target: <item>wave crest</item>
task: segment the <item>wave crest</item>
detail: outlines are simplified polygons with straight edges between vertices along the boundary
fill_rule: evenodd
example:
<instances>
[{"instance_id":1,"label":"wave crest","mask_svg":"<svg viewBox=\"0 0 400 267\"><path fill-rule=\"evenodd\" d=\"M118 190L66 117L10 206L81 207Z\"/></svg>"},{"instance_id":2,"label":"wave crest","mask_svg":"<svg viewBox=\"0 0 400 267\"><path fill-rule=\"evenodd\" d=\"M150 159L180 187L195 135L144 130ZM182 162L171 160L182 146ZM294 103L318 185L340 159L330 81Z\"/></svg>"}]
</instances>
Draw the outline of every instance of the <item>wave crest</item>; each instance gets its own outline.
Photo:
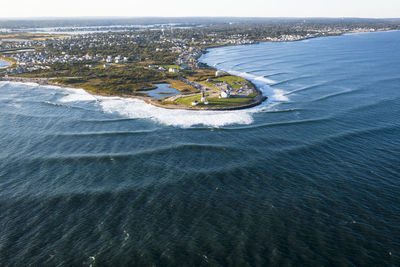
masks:
<instances>
[{"instance_id":1,"label":"wave crest","mask_svg":"<svg viewBox=\"0 0 400 267\"><path fill-rule=\"evenodd\" d=\"M215 127L219 127L234 124L250 124L253 122L252 111L200 111L178 110L170 110L156 107L137 99L132 99L114 98L110 99L102 97L99 104L105 112L117 114L131 118L148 118L154 121L165 125L183 127L185 128L200 125Z\"/></svg>"}]
</instances>

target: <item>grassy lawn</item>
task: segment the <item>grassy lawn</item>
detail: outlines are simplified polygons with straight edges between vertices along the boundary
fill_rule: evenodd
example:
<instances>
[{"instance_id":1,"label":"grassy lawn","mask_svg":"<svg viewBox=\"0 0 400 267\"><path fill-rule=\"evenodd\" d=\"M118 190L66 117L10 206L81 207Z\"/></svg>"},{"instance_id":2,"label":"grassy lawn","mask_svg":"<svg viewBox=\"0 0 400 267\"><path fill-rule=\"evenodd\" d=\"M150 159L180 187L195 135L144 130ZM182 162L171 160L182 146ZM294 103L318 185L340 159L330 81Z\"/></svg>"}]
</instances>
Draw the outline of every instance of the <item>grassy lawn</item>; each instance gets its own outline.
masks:
<instances>
[{"instance_id":1,"label":"grassy lawn","mask_svg":"<svg viewBox=\"0 0 400 267\"><path fill-rule=\"evenodd\" d=\"M198 94L198 95L186 97L182 97L176 100L177 103L182 104L188 106L192 106L191 103L197 100L200 104L197 106L216 107L228 107L239 106L251 103L253 102L253 97L233 97L225 99L216 97L212 98L207 98L209 104L207 105L200 103L201 98L201 94Z\"/></svg>"},{"instance_id":2,"label":"grassy lawn","mask_svg":"<svg viewBox=\"0 0 400 267\"><path fill-rule=\"evenodd\" d=\"M135 95L142 96L147 94L139 91L155 89L157 87L150 83L135 83L127 81L124 81L118 78L112 79L90 78L92 79L78 78L59 78L54 80L54 81L64 85L71 86L84 89L89 90L95 93L110 95Z\"/></svg>"},{"instance_id":3,"label":"grassy lawn","mask_svg":"<svg viewBox=\"0 0 400 267\"><path fill-rule=\"evenodd\" d=\"M165 81L171 85L169 87L173 88L184 93L194 93L199 91L197 89L182 81L178 79L167 79L167 81Z\"/></svg>"},{"instance_id":4,"label":"grassy lawn","mask_svg":"<svg viewBox=\"0 0 400 267\"><path fill-rule=\"evenodd\" d=\"M213 69L201 69L194 71L188 70L184 70L185 76L188 80L200 82L198 81L204 81L209 78L214 78L215 76L215 70Z\"/></svg>"},{"instance_id":5,"label":"grassy lawn","mask_svg":"<svg viewBox=\"0 0 400 267\"><path fill-rule=\"evenodd\" d=\"M216 86L211 82L201 81L203 82L197 82L208 87L212 89L216 89Z\"/></svg>"},{"instance_id":6,"label":"grassy lawn","mask_svg":"<svg viewBox=\"0 0 400 267\"><path fill-rule=\"evenodd\" d=\"M212 79L214 80L212 81L219 82L225 82L229 84L232 88L238 89L243 85L237 84L233 84L236 83L240 83L244 84L249 82L245 79L237 76L227 75L229 76L224 76Z\"/></svg>"},{"instance_id":7,"label":"grassy lawn","mask_svg":"<svg viewBox=\"0 0 400 267\"><path fill-rule=\"evenodd\" d=\"M178 65L162 65L162 67L163 67L167 70L170 68L175 68L180 69L182 68Z\"/></svg>"}]
</instances>

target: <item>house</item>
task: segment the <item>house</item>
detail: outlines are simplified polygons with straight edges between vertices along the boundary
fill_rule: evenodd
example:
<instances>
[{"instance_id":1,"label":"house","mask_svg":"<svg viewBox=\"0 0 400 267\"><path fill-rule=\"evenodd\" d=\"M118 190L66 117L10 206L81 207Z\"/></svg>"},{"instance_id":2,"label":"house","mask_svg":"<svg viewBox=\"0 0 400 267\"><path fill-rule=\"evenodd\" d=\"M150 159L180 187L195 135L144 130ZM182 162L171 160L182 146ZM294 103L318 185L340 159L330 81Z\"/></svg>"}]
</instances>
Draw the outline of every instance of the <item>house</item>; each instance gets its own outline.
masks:
<instances>
[{"instance_id":1,"label":"house","mask_svg":"<svg viewBox=\"0 0 400 267\"><path fill-rule=\"evenodd\" d=\"M123 60L121 56L119 55L116 57L115 58L114 62L117 63L123 63Z\"/></svg>"},{"instance_id":2,"label":"house","mask_svg":"<svg viewBox=\"0 0 400 267\"><path fill-rule=\"evenodd\" d=\"M230 97L230 93L229 90L225 90L227 91L222 91L220 94L219 98L229 98Z\"/></svg>"},{"instance_id":3,"label":"house","mask_svg":"<svg viewBox=\"0 0 400 267\"><path fill-rule=\"evenodd\" d=\"M172 73L177 73L180 71L176 68L169 68L169 72Z\"/></svg>"},{"instance_id":4,"label":"house","mask_svg":"<svg viewBox=\"0 0 400 267\"><path fill-rule=\"evenodd\" d=\"M113 61L113 60L112 56L107 56L106 61L106 63L112 63Z\"/></svg>"}]
</instances>

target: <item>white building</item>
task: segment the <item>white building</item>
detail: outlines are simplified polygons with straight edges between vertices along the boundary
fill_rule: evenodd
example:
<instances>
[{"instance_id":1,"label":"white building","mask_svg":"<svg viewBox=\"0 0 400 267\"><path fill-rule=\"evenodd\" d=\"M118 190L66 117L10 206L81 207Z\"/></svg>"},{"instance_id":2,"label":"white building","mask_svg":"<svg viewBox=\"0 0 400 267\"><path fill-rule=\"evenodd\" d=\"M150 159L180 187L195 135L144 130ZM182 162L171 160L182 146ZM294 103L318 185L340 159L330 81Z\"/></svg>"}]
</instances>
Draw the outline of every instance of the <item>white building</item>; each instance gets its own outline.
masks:
<instances>
[{"instance_id":1,"label":"white building","mask_svg":"<svg viewBox=\"0 0 400 267\"><path fill-rule=\"evenodd\" d=\"M106 61L108 63L112 63L113 61L113 60L112 56L107 56Z\"/></svg>"},{"instance_id":2,"label":"white building","mask_svg":"<svg viewBox=\"0 0 400 267\"><path fill-rule=\"evenodd\" d=\"M119 56L115 57L114 62L117 63L123 63L123 59L122 59L121 55L117 55Z\"/></svg>"},{"instance_id":3,"label":"white building","mask_svg":"<svg viewBox=\"0 0 400 267\"><path fill-rule=\"evenodd\" d=\"M215 76L218 76L216 77L223 75L223 71L217 70L215 74Z\"/></svg>"},{"instance_id":4,"label":"white building","mask_svg":"<svg viewBox=\"0 0 400 267\"><path fill-rule=\"evenodd\" d=\"M169 72L172 73L177 73L180 71L176 68L169 68Z\"/></svg>"},{"instance_id":5,"label":"white building","mask_svg":"<svg viewBox=\"0 0 400 267\"><path fill-rule=\"evenodd\" d=\"M230 97L230 93L227 89L226 91L222 91L220 94L220 98L229 98Z\"/></svg>"}]
</instances>

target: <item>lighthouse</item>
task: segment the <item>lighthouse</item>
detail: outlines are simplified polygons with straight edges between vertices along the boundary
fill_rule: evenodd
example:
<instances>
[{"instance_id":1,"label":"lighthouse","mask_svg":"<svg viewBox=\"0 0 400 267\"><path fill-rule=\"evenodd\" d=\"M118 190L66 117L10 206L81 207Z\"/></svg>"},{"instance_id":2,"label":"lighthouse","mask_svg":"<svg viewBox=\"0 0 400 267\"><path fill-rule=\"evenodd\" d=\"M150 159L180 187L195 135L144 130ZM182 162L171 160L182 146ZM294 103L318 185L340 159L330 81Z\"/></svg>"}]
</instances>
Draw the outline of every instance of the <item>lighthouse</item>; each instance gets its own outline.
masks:
<instances>
[{"instance_id":1,"label":"lighthouse","mask_svg":"<svg viewBox=\"0 0 400 267\"><path fill-rule=\"evenodd\" d=\"M202 93L201 102L205 103L206 99L205 96L205 92L203 88Z\"/></svg>"}]
</instances>

